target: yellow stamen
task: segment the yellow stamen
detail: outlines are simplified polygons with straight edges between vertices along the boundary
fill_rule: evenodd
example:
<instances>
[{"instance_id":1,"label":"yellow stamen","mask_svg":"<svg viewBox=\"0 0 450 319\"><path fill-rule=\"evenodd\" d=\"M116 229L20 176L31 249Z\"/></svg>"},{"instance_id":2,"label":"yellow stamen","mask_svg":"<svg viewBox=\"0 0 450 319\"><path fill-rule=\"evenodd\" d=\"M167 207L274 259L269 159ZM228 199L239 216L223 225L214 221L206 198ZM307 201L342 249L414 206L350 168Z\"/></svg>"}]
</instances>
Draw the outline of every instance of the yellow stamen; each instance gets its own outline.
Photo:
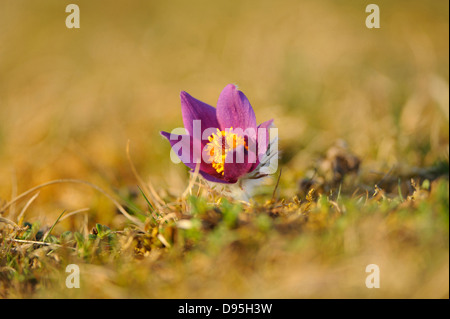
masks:
<instances>
[{"instance_id":1,"label":"yellow stamen","mask_svg":"<svg viewBox=\"0 0 450 319\"><path fill-rule=\"evenodd\" d=\"M227 131L221 131L217 128L217 132L208 137L209 143L206 144L205 149L208 155L213 167L216 171L222 175L224 175L224 169L225 159L229 151L233 151L237 147L241 145L246 146L244 137L238 135L232 132L233 128L231 128Z\"/></svg>"}]
</instances>

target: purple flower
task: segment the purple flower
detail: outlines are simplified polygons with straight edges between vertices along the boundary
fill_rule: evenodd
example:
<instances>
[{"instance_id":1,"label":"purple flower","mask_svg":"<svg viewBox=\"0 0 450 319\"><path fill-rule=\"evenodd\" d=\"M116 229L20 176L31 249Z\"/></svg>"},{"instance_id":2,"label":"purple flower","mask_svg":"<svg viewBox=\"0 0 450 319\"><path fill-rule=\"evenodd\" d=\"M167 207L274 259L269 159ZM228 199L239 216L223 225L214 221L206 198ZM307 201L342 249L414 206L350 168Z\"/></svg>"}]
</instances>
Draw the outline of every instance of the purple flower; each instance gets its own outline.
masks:
<instances>
[{"instance_id":1,"label":"purple flower","mask_svg":"<svg viewBox=\"0 0 450 319\"><path fill-rule=\"evenodd\" d=\"M257 126L255 114L246 96L233 85L229 83L220 94L216 108L194 98L184 91L180 93L183 120L184 126L188 134L178 135L162 131L161 134L168 139L171 144L172 148L184 164L193 171L199 163L199 173L208 181L219 183L236 183L238 179L252 172L258 167L260 158L266 153L269 141L268 129L274 120L267 121Z\"/></svg>"}]
</instances>

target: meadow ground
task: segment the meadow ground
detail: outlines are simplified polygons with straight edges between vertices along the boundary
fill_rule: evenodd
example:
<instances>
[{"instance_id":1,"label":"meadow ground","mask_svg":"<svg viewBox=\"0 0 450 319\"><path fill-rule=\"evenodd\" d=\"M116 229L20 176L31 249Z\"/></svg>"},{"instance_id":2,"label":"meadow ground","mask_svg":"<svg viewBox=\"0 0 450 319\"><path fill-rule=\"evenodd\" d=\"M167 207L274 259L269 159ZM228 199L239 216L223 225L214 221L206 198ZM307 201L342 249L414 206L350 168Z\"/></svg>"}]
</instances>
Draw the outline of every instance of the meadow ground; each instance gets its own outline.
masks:
<instances>
[{"instance_id":1,"label":"meadow ground","mask_svg":"<svg viewBox=\"0 0 450 319\"><path fill-rule=\"evenodd\" d=\"M2 1L0 20L0 297L5 298L390 298L449 298L449 1L377 1L381 15L381 29L367 29L365 3L354 1L137 1L122 3L80 0L81 29L66 29L65 5L56 0L30 1ZM182 126L179 92L183 90L214 106L221 90L227 83L237 83L253 105L259 123L272 118L279 130L280 170L257 187L249 202L240 201L190 176L185 166L170 161L170 145L158 132ZM368 289L365 284L368 264L378 264L380 271L380 289ZM80 270L80 289L66 288L66 265L77 264Z\"/></svg>"}]
</instances>

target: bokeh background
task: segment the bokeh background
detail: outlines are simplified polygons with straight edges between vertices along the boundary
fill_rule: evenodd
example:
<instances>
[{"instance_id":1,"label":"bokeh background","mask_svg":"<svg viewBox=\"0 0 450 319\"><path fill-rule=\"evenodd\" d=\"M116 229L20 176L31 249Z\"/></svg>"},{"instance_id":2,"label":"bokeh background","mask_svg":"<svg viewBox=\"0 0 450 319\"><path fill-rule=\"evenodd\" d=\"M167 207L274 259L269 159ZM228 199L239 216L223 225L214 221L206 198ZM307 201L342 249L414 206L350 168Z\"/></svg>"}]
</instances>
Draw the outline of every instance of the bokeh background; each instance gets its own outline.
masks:
<instances>
[{"instance_id":1,"label":"bokeh background","mask_svg":"<svg viewBox=\"0 0 450 319\"><path fill-rule=\"evenodd\" d=\"M182 164L175 165L169 161L169 145L157 132L182 126L179 96L181 89L214 106L223 87L229 83L236 83L249 98L256 112L258 123L273 117L279 129L280 144L286 169L283 177L295 192L296 180L302 177L315 159L338 139L344 139L370 170L387 171L393 166L426 167L448 159L449 126L448 1L378 1L381 13L381 29L365 28L366 14L364 1L136 1L112 3L108 1L77 1L81 12L81 29L67 29L65 6L71 2L46 1L2 1L0 19L0 197L8 199L12 191L19 192L50 179L79 178L117 189L137 184L126 159L126 142L130 140L132 158L140 174L146 178L150 176L156 187L179 191L185 187L187 173ZM77 206L86 201L82 190L73 191L71 186L43 192L38 201L47 214L69 203ZM93 205L91 196L85 204Z\"/></svg>"},{"instance_id":2,"label":"bokeh background","mask_svg":"<svg viewBox=\"0 0 450 319\"><path fill-rule=\"evenodd\" d=\"M258 1L217 0L129 1L79 0L81 29L67 29L65 8L71 1L52 0L36 1L1 1L0 21L0 197L4 202L35 185L54 179L73 178L90 181L112 192L123 195L137 184L127 159L126 146L129 139L132 159L144 180L151 180L157 191L179 194L188 184L187 168L169 161L169 143L158 132L182 126L179 92L183 90L197 98L214 106L223 87L234 82L250 99L259 122L274 118L279 131L283 171L281 192L287 196L297 193L299 179L303 178L316 160L339 139L346 140L350 150L362 160L362 172L382 175L393 167L402 170L432 167L448 160L449 146L449 2L445 0L421 1L376 0L381 12L381 29L368 29L365 25L367 1L262 0ZM43 189L25 217L31 221L38 219L51 224L62 210L90 207L89 224L98 222L114 226L124 220L111 213L111 204L102 195L75 185L59 185Z\"/></svg>"}]
</instances>

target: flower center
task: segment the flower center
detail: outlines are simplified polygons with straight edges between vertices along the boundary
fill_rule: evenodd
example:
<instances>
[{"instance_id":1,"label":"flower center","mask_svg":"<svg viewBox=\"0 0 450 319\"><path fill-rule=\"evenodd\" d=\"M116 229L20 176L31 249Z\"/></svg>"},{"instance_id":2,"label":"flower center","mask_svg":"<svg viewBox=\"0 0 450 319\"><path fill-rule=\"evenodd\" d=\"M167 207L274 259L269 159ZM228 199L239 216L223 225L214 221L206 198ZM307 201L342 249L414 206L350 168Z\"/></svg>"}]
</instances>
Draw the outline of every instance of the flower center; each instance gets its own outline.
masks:
<instances>
[{"instance_id":1,"label":"flower center","mask_svg":"<svg viewBox=\"0 0 450 319\"><path fill-rule=\"evenodd\" d=\"M220 131L219 129L208 138L209 142L205 145L205 150L209 156L209 160L211 161L213 167L216 171L222 175L224 175L224 169L225 159L228 153L233 151L237 146L243 145L247 148L244 137L243 137L232 132L233 128L231 128L227 131Z\"/></svg>"}]
</instances>

